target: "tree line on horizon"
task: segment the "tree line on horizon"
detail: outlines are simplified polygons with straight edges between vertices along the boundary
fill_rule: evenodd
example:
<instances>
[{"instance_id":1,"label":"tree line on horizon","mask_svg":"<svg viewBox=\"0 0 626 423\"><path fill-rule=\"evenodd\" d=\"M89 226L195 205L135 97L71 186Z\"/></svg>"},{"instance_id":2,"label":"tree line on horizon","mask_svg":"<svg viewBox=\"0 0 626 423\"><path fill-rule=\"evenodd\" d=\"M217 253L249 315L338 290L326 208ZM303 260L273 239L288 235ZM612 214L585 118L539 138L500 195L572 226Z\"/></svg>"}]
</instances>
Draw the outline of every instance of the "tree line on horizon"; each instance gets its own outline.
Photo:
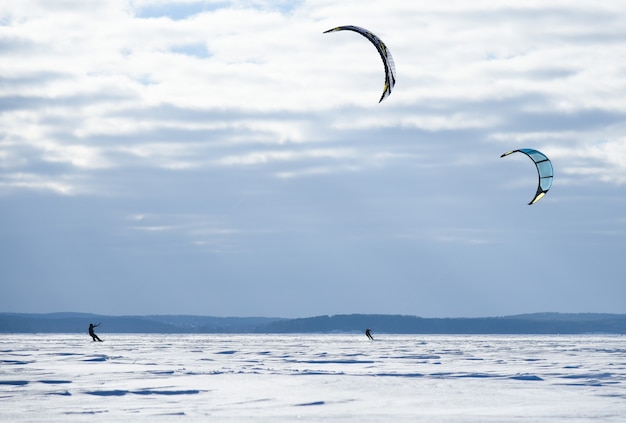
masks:
<instances>
[{"instance_id":1,"label":"tree line on horizon","mask_svg":"<svg viewBox=\"0 0 626 423\"><path fill-rule=\"evenodd\" d=\"M74 313L30 314L26 313L0 313L0 333L86 333L89 323L102 322L101 333L362 333L368 327L375 333L416 334L574 334L597 333L626 334L626 315L619 314L582 313L578 314L542 313L497 317L459 318L427 318L402 315L352 314L295 318L188 316L182 315L114 316Z\"/></svg>"}]
</instances>

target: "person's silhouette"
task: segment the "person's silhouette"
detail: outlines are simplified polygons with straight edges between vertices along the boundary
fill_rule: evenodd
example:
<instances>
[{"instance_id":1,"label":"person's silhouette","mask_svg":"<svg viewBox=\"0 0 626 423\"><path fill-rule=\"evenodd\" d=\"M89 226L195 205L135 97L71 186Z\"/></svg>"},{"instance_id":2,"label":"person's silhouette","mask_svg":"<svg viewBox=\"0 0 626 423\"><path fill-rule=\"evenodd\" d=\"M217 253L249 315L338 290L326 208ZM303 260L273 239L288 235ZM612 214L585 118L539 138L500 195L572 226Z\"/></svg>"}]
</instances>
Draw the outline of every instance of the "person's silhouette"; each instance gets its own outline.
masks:
<instances>
[{"instance_id":1,"label":"person's silhouette","mask_svg":"<svg viewBox=\"0 0 626 423\"><path fill-rule=\"evenodd\" d=\"M100 326L100 323L99 323L95 325L91 323L90 322L89 329L89 335L92 337L93 341L97 341L102 342L102 340L95 334L94 329L96 327Z\"/></svg>"},{"instance_id":2,"label":"person's silhouette","mask_svg":"<svg viewBox=\"0 0 626 423\"><path fill-rule=\"evenodd\" d=\"M371 333L371 331L368 327L365 332L365 333L368 338L369 339L373 341L374 339Z\"/></svg>"}]
</instances>

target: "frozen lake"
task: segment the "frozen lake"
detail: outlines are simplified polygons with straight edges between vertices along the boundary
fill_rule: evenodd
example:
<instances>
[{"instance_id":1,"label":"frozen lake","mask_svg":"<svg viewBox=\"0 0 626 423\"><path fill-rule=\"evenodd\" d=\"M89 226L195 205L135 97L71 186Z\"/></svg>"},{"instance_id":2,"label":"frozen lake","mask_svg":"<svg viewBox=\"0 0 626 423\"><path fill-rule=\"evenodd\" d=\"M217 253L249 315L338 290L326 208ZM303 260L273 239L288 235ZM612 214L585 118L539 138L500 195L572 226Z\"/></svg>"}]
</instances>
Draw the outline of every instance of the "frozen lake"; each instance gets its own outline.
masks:
<instances>
[{"instance_id":1,"label":"frozen lake","mask_svg":"<svg viewBox=\"0 0 626 423\"><path fill-rule=\"evenodd\" d=\"M626 418L626 336L435 336L374 334L376 341L371 342L362 334L320 335L180 335L108 334L102 332L103 343L92 342L88 335L0 335L0 422L143 421L242 421L421 422L624 422Z\"/></svg>"}]
</instances>

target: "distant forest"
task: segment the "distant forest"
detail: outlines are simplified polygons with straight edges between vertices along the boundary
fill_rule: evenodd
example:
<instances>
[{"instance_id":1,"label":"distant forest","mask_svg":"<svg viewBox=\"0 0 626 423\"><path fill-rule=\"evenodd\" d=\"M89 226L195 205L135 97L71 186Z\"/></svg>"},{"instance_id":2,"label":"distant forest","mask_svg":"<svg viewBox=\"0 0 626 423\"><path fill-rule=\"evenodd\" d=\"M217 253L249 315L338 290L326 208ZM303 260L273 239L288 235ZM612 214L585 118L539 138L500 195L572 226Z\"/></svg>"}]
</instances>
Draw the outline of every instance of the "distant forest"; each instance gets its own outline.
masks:
<instances>
[{"instance_id":1,"label":"distant forest","mask_svg":"<svg viewBox=\"0 0 626 423\"><path fill-rule=\"evenodd\" d=\"M626 334L626 315L583 313L576 314L542 313L497 317L471 318L424 318L415 316L399 315L351 314L290 319L284 318L250 317L225 317L170 315L126 316L113 316L77 313L52 313L46 314L0 313L0 333L85 333L89 324L101 322L98 333L359 333L370 327L375 333L402 334L591 334L595 333Z\"/></svg>"}]
</instances>

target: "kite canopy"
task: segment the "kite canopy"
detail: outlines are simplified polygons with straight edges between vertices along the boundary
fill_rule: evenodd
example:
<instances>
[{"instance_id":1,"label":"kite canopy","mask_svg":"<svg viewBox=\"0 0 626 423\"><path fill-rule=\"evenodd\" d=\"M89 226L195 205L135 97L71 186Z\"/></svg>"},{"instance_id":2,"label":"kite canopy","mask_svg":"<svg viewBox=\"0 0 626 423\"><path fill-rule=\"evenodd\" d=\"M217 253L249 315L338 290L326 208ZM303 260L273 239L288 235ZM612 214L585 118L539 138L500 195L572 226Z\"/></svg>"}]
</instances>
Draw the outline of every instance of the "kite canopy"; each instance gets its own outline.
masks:
<instances>
[{"instance_id":1,"label":"kite canopy","mask_svg":"<svg viewBox=\"0 0 626 423\"><path fill-rule=\"evenodd\" d=\"M537 150L526 148L506 152L500 156L504 157L516 152L522 153L528 156L535 164L538 172L539 180L537 191L535 196L528 205L531 205L537 202L542 198L543 198L550 188L552 184L553 176L553 168L550 160L542 153Z\"/></svg>"},{"instance_id":2,"label":"kite canopy","mask_svg":"<svg viewBox=\"0 0 626 423\"><path fill-rule=\"evenodd\" d=\"M323 32L326 33L337 31L348 30L356 32L362 35L370 41L375 46L379 53L384 64L385 76L385 81L384 90L379 102L379 103L390 95L395 84L396 76L395 65L391 54L384 43L377 36L365 29L357 26L349 25L345 26L340 26Z\"/></svg>"}]
</instances>

